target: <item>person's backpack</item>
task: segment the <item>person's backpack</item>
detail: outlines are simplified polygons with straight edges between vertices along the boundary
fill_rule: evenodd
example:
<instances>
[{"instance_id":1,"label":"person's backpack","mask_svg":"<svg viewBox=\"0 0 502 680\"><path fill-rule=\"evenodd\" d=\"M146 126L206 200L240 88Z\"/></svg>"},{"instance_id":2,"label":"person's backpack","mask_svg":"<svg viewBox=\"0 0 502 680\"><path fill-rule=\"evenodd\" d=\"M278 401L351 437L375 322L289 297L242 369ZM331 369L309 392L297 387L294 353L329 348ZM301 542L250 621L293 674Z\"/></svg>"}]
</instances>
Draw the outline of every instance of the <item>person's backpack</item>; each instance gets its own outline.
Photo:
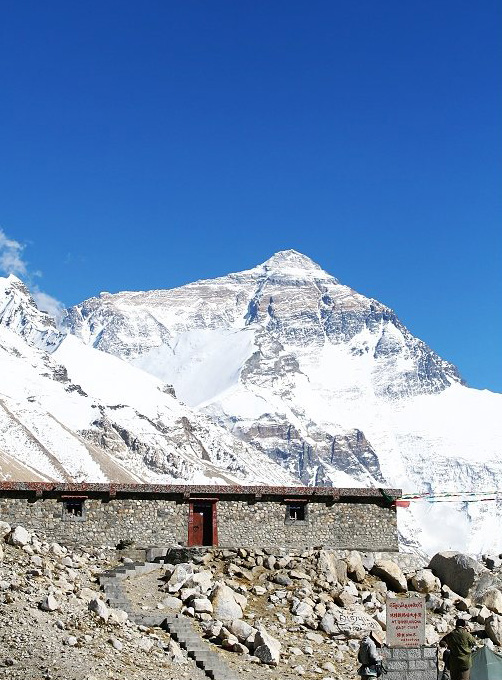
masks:
<instances>
[{"instance_id":1,"label":"person's backpack","mask_svg":"<svg viewBox=\"0 0 502 680\"><path fill-rule=\"evenodd\" d=\"M370 644L363 639L360 644L357 658L359 663L365 666L371 665L375 660L372 655L370 651Z\"/></svg>"},{"instance_id":2,"label":"person's backpack","mask_svg":"<svg viewBox=\"0 0 502 680\"><path fill-rule=\"evenodd\" d=\"M373 676L379 678L383 673L387 673L387 671L383 666L382 662L375 660L371 650L371 644L363 639L360 644L357 659L361 666L357 673L360 675L364 675L368 677Z\"/></svg>"}]
</instances>

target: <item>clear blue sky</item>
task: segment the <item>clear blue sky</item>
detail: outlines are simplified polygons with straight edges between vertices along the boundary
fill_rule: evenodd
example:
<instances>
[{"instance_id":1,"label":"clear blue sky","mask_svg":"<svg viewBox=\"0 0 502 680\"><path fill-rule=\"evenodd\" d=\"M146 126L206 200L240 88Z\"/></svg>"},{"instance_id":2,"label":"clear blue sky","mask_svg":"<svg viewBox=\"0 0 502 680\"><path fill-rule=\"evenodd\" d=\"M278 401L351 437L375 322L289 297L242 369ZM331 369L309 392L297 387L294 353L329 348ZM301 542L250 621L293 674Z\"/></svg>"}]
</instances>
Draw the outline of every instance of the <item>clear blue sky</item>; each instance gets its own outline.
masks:
<instances>
[{"instance_id":1,"label":"clear blue sky","mask_svg":"<svg viewBox=\"0 0 502 680\"><path fill-rule=\"evenodd\" d=\"M254 266L279 249L294 248L308 255L348 285L393 307L409 329L454 363L472 386L502 391L501 232L502 198L502 7L499 1L305 0L157 0L133 1L3 0L0 19L0 218L5 254L8 240L25 246L17 252L31 283L68 306L103 291L165 288Z\"/></svg>"}]
</instances>

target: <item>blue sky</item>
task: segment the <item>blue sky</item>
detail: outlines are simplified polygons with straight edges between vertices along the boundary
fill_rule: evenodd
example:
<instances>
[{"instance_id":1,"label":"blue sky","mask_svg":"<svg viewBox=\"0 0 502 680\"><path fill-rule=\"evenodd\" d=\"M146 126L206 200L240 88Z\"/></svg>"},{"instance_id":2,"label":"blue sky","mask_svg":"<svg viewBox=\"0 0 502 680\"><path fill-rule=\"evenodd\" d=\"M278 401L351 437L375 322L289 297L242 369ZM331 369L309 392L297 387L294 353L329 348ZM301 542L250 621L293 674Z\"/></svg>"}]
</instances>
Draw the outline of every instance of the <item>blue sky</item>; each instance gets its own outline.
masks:
<instances>
[{"instance_id":1,"label":"blue sky","mask_svg":"<svg viewBox=\"0 0 502 680\"><path fill-rule=\"evenodd\" d=\"M294 248L310 256L344 283L391 306L410 329L458 367L471 386L502 391L501 245L502 173L501 5L497 0L414 2L258 0L251 2L192 0L49 2L5 0L2 4L0 27L0 228L4 268L16 253L22 277L38 290L69 305L101 292L170 287L251 267L280 249Z\"/></svg>"}]
</instances>

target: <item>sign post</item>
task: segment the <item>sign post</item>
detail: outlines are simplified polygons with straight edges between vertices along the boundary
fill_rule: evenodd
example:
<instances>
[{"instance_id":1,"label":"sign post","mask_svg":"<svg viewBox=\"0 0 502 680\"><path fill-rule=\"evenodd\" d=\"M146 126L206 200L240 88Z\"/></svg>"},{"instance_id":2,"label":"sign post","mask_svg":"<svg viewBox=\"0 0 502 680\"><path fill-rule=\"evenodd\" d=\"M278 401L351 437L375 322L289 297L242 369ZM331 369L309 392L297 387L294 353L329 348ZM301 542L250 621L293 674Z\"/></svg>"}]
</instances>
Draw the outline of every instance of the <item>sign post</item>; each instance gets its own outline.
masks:
<instances>
[{"instance_id":1,"label":"sign post","mask_svg":"<svg viewBox=\"0 0 502 680\"><path fill-rule=\"evenodd\" d=\"M425 645L425 626L426 622L425 601L424 595L419 597L393 598L387 598L386 605L386 621L387 625L386 636L388 647L415 648Z\"/></svg>"},{"instance_id":2,"label":"sign post","mask_svg":"<svg viewBox=\"0 0 502 680\"><path fill-rule=\"evenodd\" d=\"M386 666L388 671L387 680L437 680L437 649L433 646L426 646L425 641L426 616L424 595L415 597L388 597L386 603L386 619L387 625L386 636L388 647L383 650Z\"/></svg>"}]
</instances>

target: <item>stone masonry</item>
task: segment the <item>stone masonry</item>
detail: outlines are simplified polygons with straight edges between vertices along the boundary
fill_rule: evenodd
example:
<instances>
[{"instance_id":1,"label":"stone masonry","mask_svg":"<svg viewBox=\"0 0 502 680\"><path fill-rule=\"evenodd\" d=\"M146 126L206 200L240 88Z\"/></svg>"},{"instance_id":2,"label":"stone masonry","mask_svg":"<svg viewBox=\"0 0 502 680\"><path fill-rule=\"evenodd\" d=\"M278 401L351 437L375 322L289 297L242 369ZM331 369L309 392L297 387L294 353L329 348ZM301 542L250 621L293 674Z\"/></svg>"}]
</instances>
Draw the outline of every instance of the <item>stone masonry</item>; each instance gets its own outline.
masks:
<instances>
[{"instance_id":1,"label":"stone masonry","mask_svg":"<svg viewBox=\"0 0 502 680\"><path fill-rule=\"evenodd\" d=\"M417 648L385 648L384 653L384 664L388 672L384 677L388 680L437 680L438 673L437 668L437 647L424 647Z\"/></svg>"},{"instance_id":2,"label":"stone masonry","mask_svg":"<svg viewBox=\"0 0 502 680\"><path fill-rule=\"evenodd\" d=\"M143 547L154 546L187 545L191 504L207 499L213 504L217 529L217 543L221 547L276 548L286 550L297 550L322 546L332 549L352 549L388 552L398 550L396 512L388 500L400 496L397 490L385 490L385 496L376 489L339 489L315 487L246 487L130 485L25 483L1 482L0 487L0 519L14 526L20 524L64 544L113 545L127 541ZM288 505L299 498L305 510L303 519L291 519Z\"/></svg>"}]
</instances>

